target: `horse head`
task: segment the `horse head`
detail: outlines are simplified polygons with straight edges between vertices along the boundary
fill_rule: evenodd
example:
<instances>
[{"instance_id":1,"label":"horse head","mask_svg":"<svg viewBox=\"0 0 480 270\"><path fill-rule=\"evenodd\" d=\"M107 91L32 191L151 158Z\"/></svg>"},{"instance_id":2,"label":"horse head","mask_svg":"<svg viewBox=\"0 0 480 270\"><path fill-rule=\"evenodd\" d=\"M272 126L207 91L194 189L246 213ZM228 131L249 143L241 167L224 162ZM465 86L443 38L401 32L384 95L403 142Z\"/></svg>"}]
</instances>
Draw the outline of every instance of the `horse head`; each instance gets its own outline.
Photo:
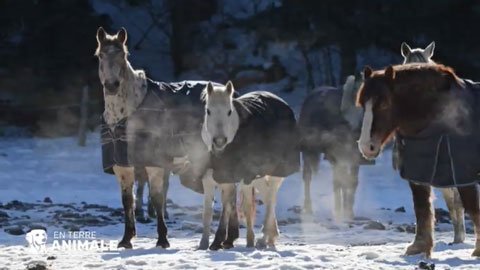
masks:
<instances>
[{"instance_id":1,"label":"horse head","mask_svg":"<svg viewBox=\"0 0 480 270\"><path fill-rule=\"evenodd\" d=\"M435 62L431 59L433 55L435 47L435 42L431 42L425 49L418 48L412 49L411 48L406 42L402 42L401 47L401 53L404 58L404 60L403 64L412 63L433 63Z\"/></svg>"},{"instance_id":2,"label":"horse head","mask_svg":"<svg viewBox=\"0 0 480 270\"><path fill-rule=\"evenodd\" d=\"M368 66L364 68L364 82L358 94L357 100L357 104L363 107L364 111L363 121L360 138L358 142L359 148L362 154L367 158L375 158L380 152L384 144L392 135L396 128L392 103L393 95L393 81L395 77L395 71L392 66L387 67L383 73L375 72Z\"/></svg>"},{"instance_id":3,"label":"horse head","mask_svg":"<svg viewBox=\"0 0 480 270\"><path fill-rule=\"evenodd\" d=\"M126 46L127 32L124 27L114 35L110 35L100 26L97 31L97 38L98 46L95 53L99 60L99 75L101 82L104 87L104 95L116 95L118 92L122 83L127 79L125 74L128 67L127 60L128 51Z\"/></svg>"},{"instance_id":4,"label":"horse head","mask_svg":"<svg viewBox=\"0 0 480 270\"><path fill-rule=\"evenodd\" d=\"M229 81L225 86L214 86L210 82L204 91L204 95L206 103L205 109L204 122L202 130L202 137L209 150L215 152L220 152L225 149L226 145L232 142L239 127L240 121L238 113L233 105L234 85Z\"/></svg>"}]
</instances>

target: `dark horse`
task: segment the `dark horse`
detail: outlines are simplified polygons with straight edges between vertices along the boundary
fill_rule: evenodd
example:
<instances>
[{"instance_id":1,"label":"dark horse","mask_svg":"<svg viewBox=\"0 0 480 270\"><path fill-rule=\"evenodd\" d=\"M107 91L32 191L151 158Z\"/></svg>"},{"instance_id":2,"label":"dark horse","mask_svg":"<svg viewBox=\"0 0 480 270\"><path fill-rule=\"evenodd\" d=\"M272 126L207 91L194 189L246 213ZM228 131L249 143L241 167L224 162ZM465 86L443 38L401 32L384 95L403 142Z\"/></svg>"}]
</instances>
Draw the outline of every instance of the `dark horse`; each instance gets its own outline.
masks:
<instances>
[{"instance_id":1,"label":"dark horse","mask_svg":"<svg viewBox=\"0 0 480 270\"><path fill-rule=\"evenodd\" d=\"M304 211L311 214L310 184L312 177L317 171L321 152L325 158L332 165L335 208L335 219L340 222L344 218L351 219L354 215L353 209L355 192L358 184L358 173L360 164L371 164L358 153L356 141L360 133L360 126L363 113L361 108L355 107L355 94L363 80L360 75L348 77L346 84L341 88L329 87L321 87L307 97L302 106L298 122L300 134L300 144L303 160L303 176L305 191Z\"/></svg>"},{"instance_id":2,"label":"dark horse","mask_svg":"<svg viewBox=\"0 0 480 270\"><path fill-rule=\"evenodd\" d=\"M480 88L476 83L458 78L452 69L442 65L428 64L411 64L399 66L389 66L383 71L373 71L369 66L364 69L364 82L357 96L357 104L363 107L365 111L359 143L360 152L367 158L376 158L386 143L394 134L399 141L400 176L408 181L412 192L417 225L415 240L406 250L407 255L423 253L429 258L433 249L434 218L431 192L432 186L441 187L457 187L464 207L474 224L476 240L473 256L480 256L480 218L479 197L477 186L479 180L480 158L478 151L480 144L479 112L478 107Z\"/></svg>"}]
</instances>

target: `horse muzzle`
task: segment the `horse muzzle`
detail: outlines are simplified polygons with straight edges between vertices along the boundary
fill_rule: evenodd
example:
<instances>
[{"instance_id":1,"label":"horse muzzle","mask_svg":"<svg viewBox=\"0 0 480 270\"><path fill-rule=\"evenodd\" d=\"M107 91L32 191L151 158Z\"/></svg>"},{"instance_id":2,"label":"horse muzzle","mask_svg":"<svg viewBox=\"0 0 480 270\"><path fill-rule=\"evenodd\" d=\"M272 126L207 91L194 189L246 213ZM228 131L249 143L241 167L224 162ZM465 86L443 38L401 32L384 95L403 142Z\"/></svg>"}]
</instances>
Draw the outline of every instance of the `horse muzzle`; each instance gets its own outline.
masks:
<instances>
[{"instance_id":1,"label":"horse muzzle","mask_svg":"<svg viewBox=\"0 0 480 270\"><path fill-rule=\"evenodd\" d=\"M359 149L364 158L368 159L369 160L375 159L379 155L381 148L381 146L372 142L360 142L358 143Z\"/></svg>"},{"instance_id":2,"label":"horse muzzle","mask_svg":"<svg viewBox=\"0 0 480 270\"><path fill-rule=\"evenodd\" d=\"M118 92L120 87L120 83L119 81L115 81L113 82L106 82L103 84L104 88L104 91L105 95L116 95Z\"/></svg>"}]
</instances>

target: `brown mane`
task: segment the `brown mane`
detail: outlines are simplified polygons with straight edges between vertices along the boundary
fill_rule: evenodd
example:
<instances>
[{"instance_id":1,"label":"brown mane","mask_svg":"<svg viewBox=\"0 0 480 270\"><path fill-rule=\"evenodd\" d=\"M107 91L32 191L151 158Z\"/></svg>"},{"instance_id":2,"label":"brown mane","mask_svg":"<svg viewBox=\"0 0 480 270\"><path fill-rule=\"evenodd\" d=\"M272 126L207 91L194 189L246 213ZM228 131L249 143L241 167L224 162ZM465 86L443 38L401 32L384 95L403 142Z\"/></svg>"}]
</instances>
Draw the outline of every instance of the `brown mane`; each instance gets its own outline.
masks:
<instances>
[{"instance_id":1,"label":"brown mane","mask_svg":"<svg viewBox=\"0 0 480 270\"><path fill-rule=\"evenodd\" d=\"M434 91L445 90L445 84L454 84L463 89L464 87L463 81L457 76L453 68L441 64L429 63L414 63L410 64L398 65L392 67L395 75L394 84L399 86L403 84L422 82L422 86L429 86L411 90L426 91ZM371 76L368 80L386 80L385 70L378 70L373 72ZM361 106L364 101L364 95L365 83L359 90L357 96L357 106Z\"/></svg>"}]
</instances>

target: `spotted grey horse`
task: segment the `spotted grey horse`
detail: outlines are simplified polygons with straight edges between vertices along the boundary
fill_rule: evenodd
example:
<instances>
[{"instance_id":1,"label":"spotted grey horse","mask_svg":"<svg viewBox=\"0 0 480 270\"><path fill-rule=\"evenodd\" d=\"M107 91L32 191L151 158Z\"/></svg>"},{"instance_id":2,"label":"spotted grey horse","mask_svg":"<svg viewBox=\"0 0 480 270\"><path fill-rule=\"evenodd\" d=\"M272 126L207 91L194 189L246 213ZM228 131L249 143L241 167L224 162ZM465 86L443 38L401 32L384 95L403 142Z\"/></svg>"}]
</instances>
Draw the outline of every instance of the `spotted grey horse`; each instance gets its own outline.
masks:
<instances>
[{"instance_id":1,"label":"spotted grey horse","mask_svg":"<svg viewBox=\"0 0 480 270\"><path fill-rule=\"evenodd\" d=\"M131 239L136 235L133 192L134 176L134 168L145 168L150 186L151 199L156 211L158 240L156 245L165 248L169 247L164 216L165 199L164 194L164 180L165 170L179 174L181 183L192 190L203 193L202 181L210 159L208 151L200 136L203 119L204 105L200 96L207 83L200 81L187 81L172 83L154 81L147 78L143 70L134 70L127 59L128 52L126 47L127 33L123 27L116 35L108 35L101 26L97 32L98 47L96 53L99 60L99 76L103 87L105 106L103 117L104 123L101 131L103 164L105 172L114 173L120 185L125 218L125 231L119 247L132 248Z\"/></svg>"},{"instance_id":2,"label":"spotted grey horse","mask_svg":"<svg viewBox=\"0 0 480 270\"><path fill-rule=\"evenodd\" d=\"M205 91L206 103L204 125L202 131L202 138L211 152L212 175L215 182L234 187L236 183L240 183L241 193L243 197L242 204L247 220L247 247L254 247L253 223L256 212L254 195L257 190L264 201L266 210L263 225L263 237L257 241L257 248L273 247L279 234L275 212L278 189L285 177L299 170L300 160L300 155L297 143L298 137L294 113L287 103L277 96L269 92L259 91L248 93L237 98L233 97L234 89L232 83L228 82L225 87L209 84ZM230 219L229 211L235 212L235 196L230 200L223 200L225 212L223 212L213 245L217 247L223 244L232 245L230 225L236 226L237 221ZM238 236L238 232L234 231L234 236ZM205 195L210 191L205 190Z\"/></svg>"}]
</instances>

